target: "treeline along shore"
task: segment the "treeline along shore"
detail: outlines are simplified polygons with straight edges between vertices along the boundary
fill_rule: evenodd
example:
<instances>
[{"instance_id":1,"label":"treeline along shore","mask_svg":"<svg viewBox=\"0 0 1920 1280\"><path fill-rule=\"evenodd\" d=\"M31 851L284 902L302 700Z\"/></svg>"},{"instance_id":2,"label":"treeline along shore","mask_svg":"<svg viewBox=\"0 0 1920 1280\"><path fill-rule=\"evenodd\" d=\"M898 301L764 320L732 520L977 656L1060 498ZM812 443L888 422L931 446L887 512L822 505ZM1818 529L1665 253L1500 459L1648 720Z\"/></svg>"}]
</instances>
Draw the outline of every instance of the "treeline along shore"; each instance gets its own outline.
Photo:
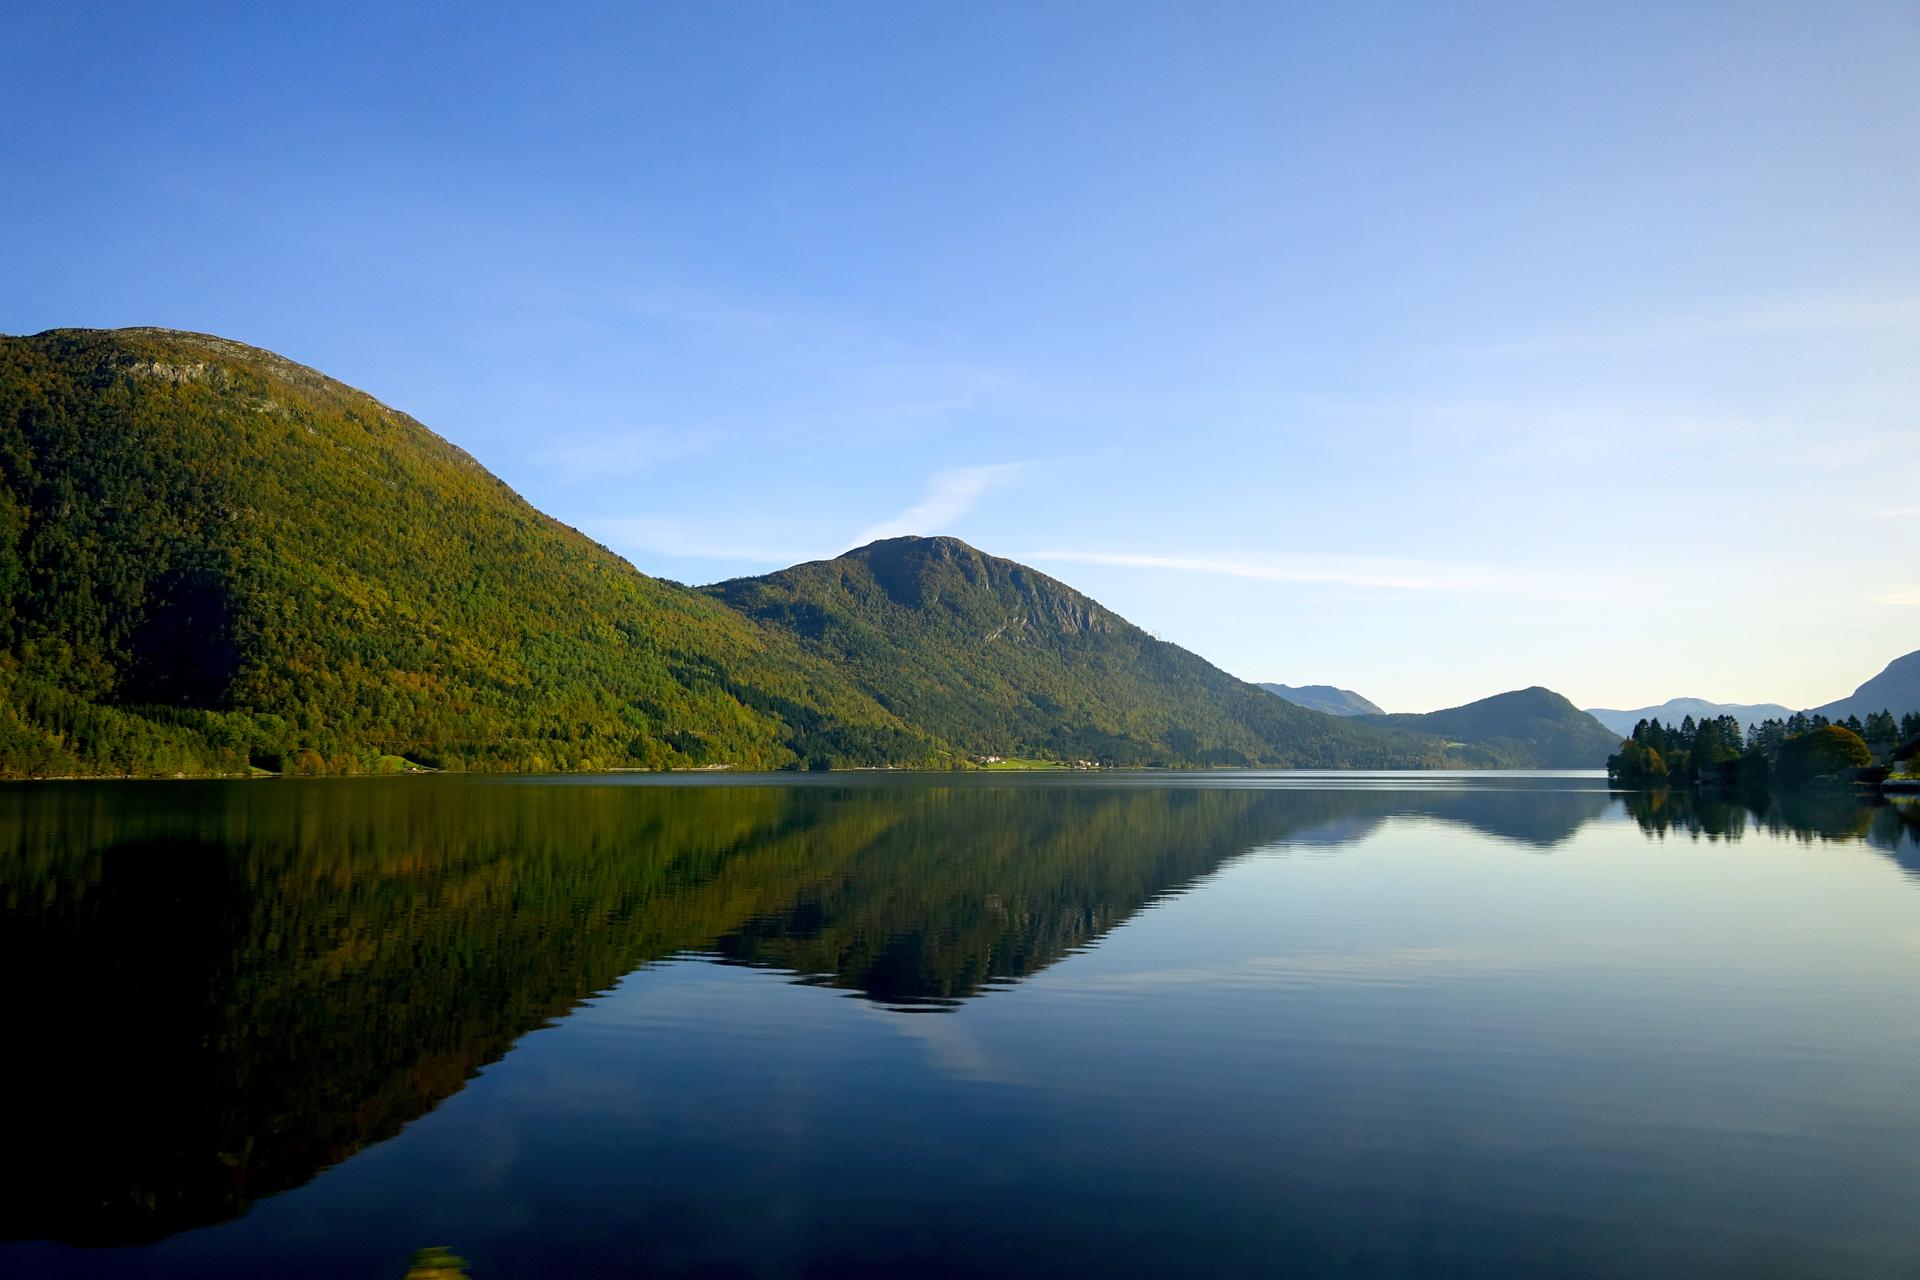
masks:
<instances>
[{"instance_id":1,"label":"treeline along shore","mask_svg":"<svg viewBox=\"0 0 1920 1280\"><path fill-rule=\"evenodd\" d=\"M1607 763L1608 776L1621 786L1639 789L1721 790L1763 794L1771 790L1815 787L1920 790L1920 713L1909 712L1898 718L1888 709L1861 717L1853 715L1837 722L1821 714L1801 712L1786 718L1771 718L1744 728L1735 717L1686 718L1671 727L1656 719L1642 719Z\"/></svg>"}]
</instances>

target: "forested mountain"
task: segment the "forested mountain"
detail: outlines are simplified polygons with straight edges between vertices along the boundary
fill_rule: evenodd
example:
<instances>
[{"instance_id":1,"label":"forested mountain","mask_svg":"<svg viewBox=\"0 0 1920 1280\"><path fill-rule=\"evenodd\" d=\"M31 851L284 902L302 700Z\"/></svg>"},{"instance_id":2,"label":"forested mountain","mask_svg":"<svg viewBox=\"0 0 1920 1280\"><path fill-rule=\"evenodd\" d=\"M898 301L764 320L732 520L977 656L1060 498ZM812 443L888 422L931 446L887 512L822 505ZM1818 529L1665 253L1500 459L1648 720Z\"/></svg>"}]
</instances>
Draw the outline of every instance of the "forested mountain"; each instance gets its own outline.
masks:
<instances>
[{"instance_id":1,"label":"forested mountain","mask_svg":"<svg viewBox=\"0 0 1920 1280\"><path fill-rule=\"evenodd\" d=\"M1638 721L1655 719L1676 724L1690 716L1697 721L1732 716L1745 728L1769 719L1784 719L1793 713L1790 708L1777 704L1723 704L1697 698L1676 698L1659 705L1627 710L1601 708L1587 709L1587 713L1622 738L1630 734Z\"/></svg>"},{"instance_id":2,"label":"forested mountain","mask_svg":"<svg viewBox=\"0 0 1920 1280\"><path fill-rule=\"evenodd\" d=\"M1131 764L1412 767L1457 759L1431 739L1306 710L1229 675L1182 648L1155 638L1071 588L1029 567L988 555L952 537L901 537L761 577L732 580L707 588L715 597L800 641L812 654L830 660L899 717L973 754L1044 755Z\"/></svg>"},{"instance_id":3,"label":"forested mountain","mask_svg":"<svg viewBox=\"0 0 1920 1280\"><path fill-rule=\"evenodd\" d=\"M466 769L536 769L932 761L940 746L859 691L828 664L698 592L644 576L611 552L535 510L458 448L366 395L266 351L202 334L147 330L57 331L0 342L0 774L247 771L249 763L298 772L350 772L417 762Z\"/></svg>"},{"instance_id":4,"label":"forested mountain","mask_svg":"<svg viewBox=\"0 0 1920 1280\"><path fill-rule=\"evenodd\" d=\"M1908 713L1920 711L1920 649L1892 660L1882 672L1858 687L1854 694L1812 709L1812 713L1837 721L1852 715L1862 718L1880 711L1890 711L1896 719Z\"/></svg>"},{"instance_id":5,"label":"forested mountain","mask_svg":"<svg viewBox=\"0 0 1920 1280\"><path fill-rule=\"evenodd\" d=\"M1382 708L1355 692L1327 685L1291 686L1281 683L1265 682L1258 686L1296 705L1328 714L1346 716L1373 714L1385 714Z\"/></svg>"},{"instance_id":6,"label":"forested mountain","mask_svg":"<svg viewBox=\"0 0 1920 1280\"><path fill-rule=\"evenodd\" d=\"M1458 707L1427 713L1365 717L1365 721L1439 736L1451 742L1478 748L1508 768L1601 768L1620 743L1621 737L1553 691L1537 686L1494 696Z\"/></svg>"},{"instance_id":7,"label":"forested mountain","mask_svg":"<svg viewBox=\"0 0 1920 1280\"><path fill-rule=\"evenodd\" d=\"M1298 707L1151 636L1054 579L944 537L891 539L835 559L697 590L648 577L601 546L535 510L470 457L404 414L286 358L217 337L157 329L54 331L0 342L0 776L149 773L348 773L426 767L493 770L959 764L965 755L1033 755L1113 764L1395 767L1556 763L1525 751L1558 741L1526 731L1477 737L1416 717L1339 718Z\"/></svg>"}]
</instances>

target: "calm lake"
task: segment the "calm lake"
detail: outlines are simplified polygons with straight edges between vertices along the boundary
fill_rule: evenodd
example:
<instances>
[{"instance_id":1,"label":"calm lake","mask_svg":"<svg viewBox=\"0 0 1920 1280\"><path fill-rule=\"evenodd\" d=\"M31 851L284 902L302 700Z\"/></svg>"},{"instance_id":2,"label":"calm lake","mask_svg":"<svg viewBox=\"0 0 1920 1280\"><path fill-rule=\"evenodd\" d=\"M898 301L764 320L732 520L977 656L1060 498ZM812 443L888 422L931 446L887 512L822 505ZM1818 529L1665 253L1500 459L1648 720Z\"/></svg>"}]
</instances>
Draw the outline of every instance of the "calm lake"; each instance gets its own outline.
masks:
<instances>
[{"instance_id":1,"label":"calm lake","mask_svg":"<svg viewBox=\"0 0 1920 1280\"><path fill-rule=\"evenodd\" d=\"M478 1280L540 1276L1157 1275L1739 1277L1913 1277L1920 1263L1920 816L1841 800L1768 811L1617 796L1586 775L1047 775L493 778L60 784L0 788L0 955L9 1019L0 1275L401 1278L415 1249L445 1244Z\"/></svg>"}]
</instances>

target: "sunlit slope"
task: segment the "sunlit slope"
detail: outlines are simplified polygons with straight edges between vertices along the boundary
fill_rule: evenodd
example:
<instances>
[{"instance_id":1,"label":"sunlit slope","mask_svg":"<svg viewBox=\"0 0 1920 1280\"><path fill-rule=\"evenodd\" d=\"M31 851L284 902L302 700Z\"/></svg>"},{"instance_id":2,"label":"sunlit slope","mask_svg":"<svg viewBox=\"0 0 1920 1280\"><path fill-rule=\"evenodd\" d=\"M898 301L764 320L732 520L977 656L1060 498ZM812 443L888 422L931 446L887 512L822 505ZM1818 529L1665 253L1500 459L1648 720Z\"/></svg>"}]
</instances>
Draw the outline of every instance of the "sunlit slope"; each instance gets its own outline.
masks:
<instances>
[{"instance_id":1,"label":"sunlit slope","mask_svg":"<svg viewBox=\"0 0 1920 1280\"><path fill-rule=\"evenodd\" d=\"M1216 668L1195 654L1154 637L1064 584L1025 566L985 554L954 538L904 537L877 542L837 558L707 587L713 595L835 663L892 712L972 754L1033 755L1137 765L1266 765L1304 767L1400 767L1469 762L1434 739L1305 710Z\"/></svg>"},{"instance_id":2,"label":"sunlit slope","mask_svg":"<svg viewBox=\"0 0 1920 1280\"><path fill-rule=\"evenodd\" d=\"M0 770L8 774L244 771L252 762L315 772L398 767L397 756L444 766L488 769L912 762L934 758L937 746L784 636L753 625L705 595L645 576L593 541L538 512L462 451L375 399L271 353L206 335L149 330L57 331L0 342Z\"/></svg>"}]
</instances>

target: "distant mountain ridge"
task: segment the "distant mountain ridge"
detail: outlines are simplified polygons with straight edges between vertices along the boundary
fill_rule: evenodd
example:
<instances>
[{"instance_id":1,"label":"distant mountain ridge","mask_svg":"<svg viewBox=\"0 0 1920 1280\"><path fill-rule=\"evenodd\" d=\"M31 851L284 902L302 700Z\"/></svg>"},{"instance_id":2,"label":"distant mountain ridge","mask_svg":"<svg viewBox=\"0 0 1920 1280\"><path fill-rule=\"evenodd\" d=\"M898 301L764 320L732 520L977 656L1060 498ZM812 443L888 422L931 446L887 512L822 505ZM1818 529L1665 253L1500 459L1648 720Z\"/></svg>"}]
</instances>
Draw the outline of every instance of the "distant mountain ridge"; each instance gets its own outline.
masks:
<instances>
[{"instance_id":1,"label":"distant mountain ridge","mask_svg":"<svg viewBox=\"0 0 1920 1280\"><path fill-rule=\"evenodd\" d=\"M1557 692L1537 686L1500 694L1461 706L1423 714L1397 714L1362 718L1369 722L1435 735L1486 752L1510 768L1531 767L1581 769L1604 767L1607 757L1619 748L1619 736Z\"/></svg>"},{"instance_id":2,"label":"distant mountain ridge","mask_svg":"<svg viewBox=\"0 0 1920 1280\"><path fill-rule=\"evenodd\" d=\"M1810 709L1835 720L1853 716L1864 717L1884 710L1892 712L1896 719L1909 712L1920 712L1920 649L1893 660L1877 675L1860 685L1853 694Z\"/></svg>"},{"instance_id":3,"label":"distant mountain ridge","mask_svg":"<svg viewBox=\"0 0 1920 1280\"><path fill-rule=\"evenodd\" d=\"M1745 727L1770 719L1784 719L1792 714L1792 710L1779 704L1723 704L1697 698L1673 698L1659 705L1626 710L1599 708L1587 709L1587 713L1618 734L1627 736L1641 719L1658 719L1664 724L1677 724L1690 715L1696 720L1733 716Z\"/></svg>"},{"instance_id":4,"label":"distant mountain ridge","mask_svg":"<svg viewBox=\"0 0 1920 1280\"><path fill-rule=\"evenodd\" d=\"M1859 685L1853 694L1804 710L1836 720L1890 710L1897 718L1909 712L1920 712L1920 649L1892 660L1879 674ZM1593 708L1586 712L1614 731L1625 736L1641 719L1656 719L1671 726L1691 715L1696 721L1730 714L1746 727L1770 719L1788 719L1796 710L1780 703L1728 704L1683 696L1655 706L1624 710Z\"/></svg>"},{"instance_id":5,"label":"distant mountain ridge","mask_svg":"<svg viewBox=\"0 0 1920 1280\"><path fill-rule=\"evenodd\" d=\"M1281 683L1262 682L1258 686L1294 704L1328 714L1343 716L1376 715L1386 714L1382 708L1356 692L1329 685L1292 686Z\"/></svg>"}]
</instances>

